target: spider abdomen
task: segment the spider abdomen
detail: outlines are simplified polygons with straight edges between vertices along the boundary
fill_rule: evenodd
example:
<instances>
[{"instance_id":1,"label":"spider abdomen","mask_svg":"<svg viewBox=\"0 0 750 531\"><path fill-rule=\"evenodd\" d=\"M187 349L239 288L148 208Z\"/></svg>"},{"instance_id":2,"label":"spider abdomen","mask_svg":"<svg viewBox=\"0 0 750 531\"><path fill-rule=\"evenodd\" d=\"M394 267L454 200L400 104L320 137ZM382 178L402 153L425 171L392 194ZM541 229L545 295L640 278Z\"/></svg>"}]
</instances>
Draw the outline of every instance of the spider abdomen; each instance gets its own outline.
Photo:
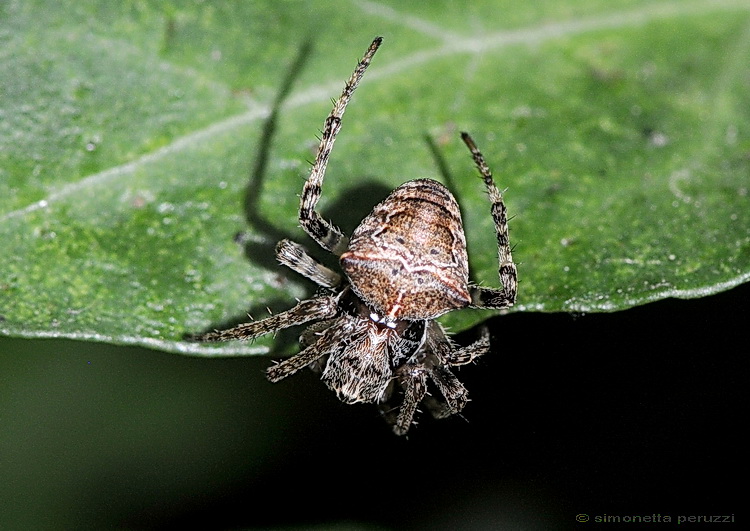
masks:
<instances>
[{"instance_id":1,"label":"spider abdomen","mask_svg":"<svg viewBox=\"0 0 750 531\"><path fill-rule=\"evenodd\" d=\"M445 186L433 180L422 179L408 182L396 189L367 216L354 231L347 249L341 256L341 264L354 290L360 298L389 320L407 319L412 320L433 318L455 309L466 307L471 301L468 289L468 262L465 237L459 208L455 199Z\"/></svg>"}]
</instances>

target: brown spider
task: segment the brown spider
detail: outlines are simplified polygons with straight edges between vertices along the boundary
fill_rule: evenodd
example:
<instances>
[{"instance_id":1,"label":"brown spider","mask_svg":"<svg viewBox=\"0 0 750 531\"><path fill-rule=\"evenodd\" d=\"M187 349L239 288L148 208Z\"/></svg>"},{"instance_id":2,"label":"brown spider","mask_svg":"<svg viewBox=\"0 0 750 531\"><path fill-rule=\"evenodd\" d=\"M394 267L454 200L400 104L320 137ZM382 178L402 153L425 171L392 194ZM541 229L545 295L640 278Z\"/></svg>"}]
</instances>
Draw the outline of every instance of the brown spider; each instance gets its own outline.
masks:
<instances>
[{"instance_id":1,"label":"brown spider","mask_svg":"<svg viewBox=\"0 0 750 531\"><path fill-rule=\"evenodd\" d=\"M382 40L376 37L358 65L327 118L314 165L303 189L299 214L300 225L321 247L339 257L343 276L318 262L300 245L286 239L278 243L276 253L278 261L324 288L311 299L303 300L289 310L262 320L242 324L229 330L210 332L196 338L205 341L250 339L288 327L315 321L300 335L301 352L268 368L266 377L275 383L308 366L322 373L322 380L345 403L370 402L378 404L397 435L408 432L419 404L423 402L437 419L461 412L468 400L467 391L449 368L466 364L489 351L489 334L485 328L480 339L467 347L457 347L434 319L450 311L466 307L502 309L515 304L517 279L508 239L506 208L482 155L467 132L461 134L483 178L491 203L491 211L496 230L502 290L469 285L466 243L459 207L451 193L441 183L428 179L413 180L398 187L363 220L349 239L316 211L327 163L347 104ZM397 410L387 404L397 389L404 396ZM427 383L432 381L442 398L428 394Z\"/></svg>"}]
</instances>

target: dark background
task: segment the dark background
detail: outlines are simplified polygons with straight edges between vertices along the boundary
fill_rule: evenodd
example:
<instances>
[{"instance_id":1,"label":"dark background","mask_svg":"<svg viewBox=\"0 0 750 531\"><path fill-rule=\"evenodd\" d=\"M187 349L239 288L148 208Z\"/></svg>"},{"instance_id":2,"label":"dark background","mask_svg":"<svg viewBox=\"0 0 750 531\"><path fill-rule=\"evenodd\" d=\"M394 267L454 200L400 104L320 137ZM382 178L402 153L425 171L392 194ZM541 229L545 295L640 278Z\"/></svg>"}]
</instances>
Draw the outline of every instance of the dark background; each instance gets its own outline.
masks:
<instances>
[{"instance_id":1,"label":"dark background","mask_svg":"<svg viewBox=\"0 0 750 531\"><path fill-rule=\"evenodd\" d=\"M344 406L309 370L273 386L261 374L270 361L267 357L228 359L192 358L141 349L68 341L0 340L0 528L164 528L191 525L209 528L275 527L298 526L441 529L554 529L602 527L593 520L603 516L732 515L742 523L747 500L738 491L744 479L747 416L745 395L749 284L720 294L696 300L665 300L614 314L579 315L518 313L491 319L494 351L458 373L473 398L461 418L435 421L423 414L407 438L394 437L373 406ZM577 514L588 514L590 522L576 523ZM464 343L471 341L472 331L457 337Z\"/></svg>"}]
</instances>

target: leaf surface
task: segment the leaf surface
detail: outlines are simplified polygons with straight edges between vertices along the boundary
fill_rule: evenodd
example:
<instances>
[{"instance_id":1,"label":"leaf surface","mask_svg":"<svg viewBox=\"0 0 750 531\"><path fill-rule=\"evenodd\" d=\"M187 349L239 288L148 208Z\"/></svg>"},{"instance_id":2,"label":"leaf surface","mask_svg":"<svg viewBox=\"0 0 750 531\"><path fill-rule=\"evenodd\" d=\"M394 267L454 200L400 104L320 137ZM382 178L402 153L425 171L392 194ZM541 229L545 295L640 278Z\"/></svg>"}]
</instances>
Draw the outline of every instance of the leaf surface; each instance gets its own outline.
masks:
<instances>
[{"instance_id":1,"label":"leaf surface","mask_svg":"<svg viewBox=\"0 0 750 531\"><path fill-rule=\"evenodd\" d=\"M320 209L349 233L376 202L405 180L433 176L451 187L462 206L474 281L497 286L496 248L487 199L458 131L469 131L483 151L506 198L520 282L517 311L614 311L666 297L700 297L730 288L750 279L750 5L745 1L546 1L522 5L515 2L433 2L405 7L398 2L140 3L82 2L6 3L0 16L0 242L0 333L13 336L87 339L203 355L265 353L270 339L251 344L200 345L183 341L184 335L241 321L248 311L261 318L267 305L277 312L314 292L311 285L273 264L273 245L278 236L291 236L325 259L297 225L298 196L317 145L315 137L355 63L375 34L385 39L350 106L327 173ZM457 331L485 319L490 312L464 311L447 315L445 323ZM292 90L274 113L274 105L288 83Z\"/></svg>"}]
</instances>

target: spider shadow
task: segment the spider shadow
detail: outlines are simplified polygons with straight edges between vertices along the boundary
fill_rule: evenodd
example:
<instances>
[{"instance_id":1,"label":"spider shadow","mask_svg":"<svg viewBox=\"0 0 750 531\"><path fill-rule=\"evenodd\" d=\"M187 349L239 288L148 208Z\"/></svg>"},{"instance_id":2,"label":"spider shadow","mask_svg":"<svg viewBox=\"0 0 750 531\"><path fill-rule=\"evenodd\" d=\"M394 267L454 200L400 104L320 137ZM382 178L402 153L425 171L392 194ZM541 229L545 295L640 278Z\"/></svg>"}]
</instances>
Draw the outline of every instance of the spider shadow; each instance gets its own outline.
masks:
<instances>
[{"instance_id":1,"label":"spider shadow","mask_svg":"<svg viewBox=\"0 0 750 531\"><path fill-rule=\"evenodd\" d=\"M272 270L277 264L275 258L275 244L282 239L289 239L293 236L275 225L261 213L258 203L267 175L268 162L281 110L286 99L309 57L312 50L312 41L308 39L303 42L295 59L290 66L275 97L269 114L263 124L259 143L257 147L254 163L250 169L243 200L244 215L247 223L260 238L250 239L245 232L238 234L234 240L243 244L246 257L252 262L266 269Z\"/></svg>"},{"instance_id":2,"label":"spider shadow","mask_svg":"<svg viewBox=\"0 0 750 531\"><path fill-rule=\"evenodd\" d=\"M455 195L455 180L453 175L440 147L433 137L429 133L425 133L424 140L434 160L438 172L448 189Z\"/></svg>"},{"instance_id":3,"label":"spider shadow","mask_svg":"<svg viewBox=\"0 0 750 531\"><path fill-rule=\"evenodd\" d=\"M280 114L284 103L309 56L312 49L312 42L308 39L301 46L299 52L289 68L274 99L269 115L264 122L253 165L250 169L243 200L244 213L247 224L252 230L235 235L235 241L243 246L248 261L264 269L277 273L280 284L290 281L298 282L302 277L288 269L280 266L275 257L275 246L281 239L289 239L304 244L323 263L334 269L339 269L336 257L323 250L301 230L293 234L279 227L264 216L259 207L259 200L262 196L263 185L268 175L268 164ZM389 191L385 186L360 180L358 185L342 194L339 199L322 212L323 216L332 220L348 235L370 211L376 202L386 196ZM289 309L291 305L288 300L280 297L251 305L248 314L260 319L270 311L276 313ZM272 352L289 352L298 339L298 330L279 330ZM210 329L224 330L248 321L247 315L242 315L218 323ZM304 278L309 296L316 291L317 285Z\"/></svg>"},{"instance_id":4,"label":"spider shadow","mask_svg":"<svg viewBox=\"0 0 750 531\"><path fill-rule=\"evenodd\" d=\"M247 224L257 236L249 237L247 233L236 234L235 240L244 246L245 254L248 260L259 266L272 271L278 271L278 264L275 257L275 245L284 238L299 242L314 250L319 246L301 230L293 234L280 228L263 215L259 207L259 200L262 196L263 187L268 174L267 168L280 114L284 103L312 50L312 43L309 39L302 44L296 58L289 68L276 95L270 112L263 125L254 163L250 170L243 200L244 213ZM331 220L347 234L351 233L377 202L385 197L389 191L385 186L360 179L355 187L349 190L321 214Z\"/></svg>"},{"instance_id":5,"label":"spider shadow","mask_svg":"<svg viewBox=\"0 0 750 531\"><path fill-rule=\"evenodd\" d=\"M309 57L314 45L309 38L303 41L295 58L288 68L275 96L268 116L263 123L254 161L250 169L243 197L243 211L247 225L253 229L238 233L233 237L236 243L243 246L246 258L251 262L265 269L273 271L278 270L278 264L275 259L275 246L278 241L293 237L275 225L261 213L258 203L267 174L268 162L281 110L297 79ZM260 304L252 304L246 314L234 317L215 324L203 332L209 332L215 330L226 330L248 321L248 315L261 318L269 311L283 311L289 302L279 297ZM286 350L291 340L283 339L280 350ZM195 335L187 334L186 339L194 339ZM284 277L279 280L284 283Z\"/></svg>"}]
</instances>

